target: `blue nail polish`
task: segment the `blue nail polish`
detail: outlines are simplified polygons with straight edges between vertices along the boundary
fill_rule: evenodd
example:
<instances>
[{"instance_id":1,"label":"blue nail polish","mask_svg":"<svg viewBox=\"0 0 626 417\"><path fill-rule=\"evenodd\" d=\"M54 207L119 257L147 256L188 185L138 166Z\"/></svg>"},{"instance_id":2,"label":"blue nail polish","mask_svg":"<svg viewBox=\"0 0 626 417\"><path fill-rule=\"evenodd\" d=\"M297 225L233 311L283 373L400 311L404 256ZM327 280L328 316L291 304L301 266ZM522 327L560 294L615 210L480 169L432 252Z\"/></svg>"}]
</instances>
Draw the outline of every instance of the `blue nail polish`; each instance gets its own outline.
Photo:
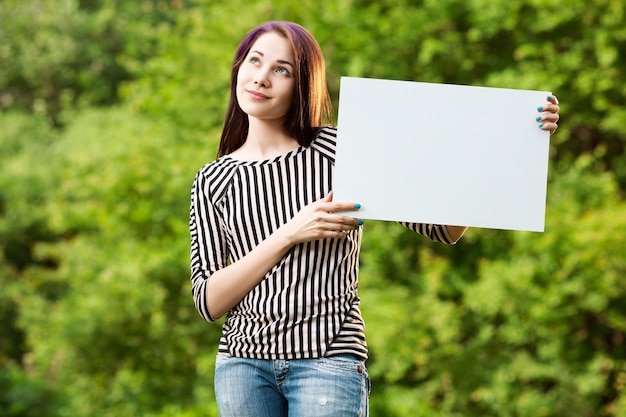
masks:
<instances>
[{"instance_id":1,"label":"blue nail polish","mask_svg":"<svg viewBox=\"0 0 626 417\"><path fill-rule=\"evenodd\" d=\"M361 219L359 219L358 223L359 225L363 225L364 223L365 222Z\"/></svg>"},{"instance_id":2,"label":"blue nail polish","mask_svg":"<svg viewBox=\"0 0 626 417\"><path fill-rule=\"evenodd\" d=\"M360 209L361 208L361 204L357 203L356 203L354 207L357 209Z\"/></svg>"},{"instance_id":3,"label":"blue nail polish","mask_svg":"<svg viewBox=\"0 0 626 417\"><path fill-rule=\"evenodd\" d=\"M550 95L549 94L547 98L549 102L550 101L552 100L552 96Z\"/></svg>"},{"instance_id":4,"label":"blue nail polish","mask_svg":"<svg viewBox=\"0 0 626 417\"><path fill-rule=\"evenodd\" d=\"M543 111L543 107L541 106L537 108L537 111Z\"/></svg>"},{"instance_id":5,"label":"blue nail polish","mask_svg":"<svg viewBox=\"0 0 626 417\"><path fill-rule=\"evenodd\" d=\"M538 127L541 128L545 125L542 124L539 124Z\"/></svg>"},{"instance_id":6,"label":"blue nail polish","mask_svg":"<svg viewBox=\"0 0 626 417\"><path fill-rule=\"evenodd\" d=\"M536 119L536 121L540 121L541 120L541 116L538 116Z\"/></svg>"}]
</instances>

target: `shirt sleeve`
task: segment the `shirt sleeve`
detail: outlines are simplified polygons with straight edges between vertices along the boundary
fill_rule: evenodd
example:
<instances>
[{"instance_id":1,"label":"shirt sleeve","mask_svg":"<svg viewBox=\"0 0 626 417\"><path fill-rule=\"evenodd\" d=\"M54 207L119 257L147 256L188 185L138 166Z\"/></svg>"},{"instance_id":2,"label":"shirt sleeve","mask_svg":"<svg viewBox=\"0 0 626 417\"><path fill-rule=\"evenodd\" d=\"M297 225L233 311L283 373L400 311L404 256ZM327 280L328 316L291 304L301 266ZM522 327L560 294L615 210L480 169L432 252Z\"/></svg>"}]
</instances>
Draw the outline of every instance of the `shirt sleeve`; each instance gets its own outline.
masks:
<instances>
[{"instance_id":1,"label":"shirt sleeve","mask_svg":"<svg viewBox=\"0 0 626 417\"><path fill-rule=\"evenodd\" d=\"M200 170L194 181L191 193L190 216L189 224L191 241L190 258L192 293L195 306L200 315L209 322L216 321L210 314L206 296L206 287L211 275L216 271L226 266L228 255L227 243L224 231L214 204L209 192L207 179Z\"/></svg>"},{"instance_id":2,"label":"shirt sleeve","mask_svg":"<svg viewBox=\"0 0 626 417\"><path fill-rule=\"evenodd\" d=\"M429 238L434 241L449 244L453 244L455 243L452 239L449 234L446 226L444 225L421 223L399 222L399 223L413 231L425 236Z\"/></svg>"}]
</instances>

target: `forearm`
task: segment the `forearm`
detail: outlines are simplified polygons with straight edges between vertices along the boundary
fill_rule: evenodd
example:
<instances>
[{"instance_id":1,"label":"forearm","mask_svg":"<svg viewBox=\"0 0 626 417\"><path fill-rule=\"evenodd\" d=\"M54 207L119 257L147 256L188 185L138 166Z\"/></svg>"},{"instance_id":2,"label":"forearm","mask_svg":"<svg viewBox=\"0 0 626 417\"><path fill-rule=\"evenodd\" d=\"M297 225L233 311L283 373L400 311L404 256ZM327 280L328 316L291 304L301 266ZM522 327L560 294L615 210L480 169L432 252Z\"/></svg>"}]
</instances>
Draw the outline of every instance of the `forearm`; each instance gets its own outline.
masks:
<instances>
[{"instance_id":1,"label":"forearm","mask_svg":"<svg viewBox=\"0 0 626 417\"><path fill-rule=\"evenodd\" d=\"M449 244L455 244L463 235L468 228L464 226L455 226L425 223L399 222L399 223L413 231L425 236L434 241Z\"/></svg>"},{"instance_id":2,"label":"forearm","mask_svg":"<svg viewBox=\"0 0 626 417\"><path fill-rule=\"evenodd\" d=\"M448 232L448 234L452 242L452 243L456 243L464 234L468 227L464 226L453 226L447 225L445 226Z\"/></svg>"},{"instance_id":3,"label":"forearm","mask_svg":"<svg viewBox=\"0 0 626 417\"><path fill-rule=\"evenodd\" d=\"M330 195L307 206L299 212L288 222L283 225L241 259L213 273L206 286L206 294L207 304L211 317L215 319L223 315L241 301L283 257L288 250L296 244L327 238L345 238L346 232L359 226L359 220L352 217L333 213L349 210L356 210L361 206L351 202L332 202L332 195Z\"/></svg>"},{"instance_id":4,"label":"forearm","mask_svg":"<svg viewBox=\"0 0 626 417\"><path fill-rule=\"evenodd\" d=\"M240 302L264 277L281 259L293 244L283 234L275 233L262 242L246 255L237 261L212 274L206 287L207 304L212 317L216 319L220 317Z\"/></svg>"}]
</instances>

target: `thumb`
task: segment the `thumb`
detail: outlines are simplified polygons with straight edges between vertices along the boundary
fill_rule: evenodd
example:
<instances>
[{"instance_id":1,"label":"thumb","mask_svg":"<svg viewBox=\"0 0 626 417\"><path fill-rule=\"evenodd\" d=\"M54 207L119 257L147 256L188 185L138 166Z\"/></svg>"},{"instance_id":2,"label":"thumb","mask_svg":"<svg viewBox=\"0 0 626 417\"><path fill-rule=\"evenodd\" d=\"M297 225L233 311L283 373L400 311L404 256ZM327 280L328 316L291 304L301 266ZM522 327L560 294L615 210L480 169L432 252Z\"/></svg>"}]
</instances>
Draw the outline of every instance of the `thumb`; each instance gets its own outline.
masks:
<instances>
[{"instance_id":1,"label":"thumb","mask_svg":"<svg viewBox=\"0 0 626 417\"><path fill-rule=\"evenodd\" d=\"M333 195L333 192L331 191L328 195L323 198L322 201L327 202L332 202L333 198L332 199Z\"/></svg>"}]
</instances>

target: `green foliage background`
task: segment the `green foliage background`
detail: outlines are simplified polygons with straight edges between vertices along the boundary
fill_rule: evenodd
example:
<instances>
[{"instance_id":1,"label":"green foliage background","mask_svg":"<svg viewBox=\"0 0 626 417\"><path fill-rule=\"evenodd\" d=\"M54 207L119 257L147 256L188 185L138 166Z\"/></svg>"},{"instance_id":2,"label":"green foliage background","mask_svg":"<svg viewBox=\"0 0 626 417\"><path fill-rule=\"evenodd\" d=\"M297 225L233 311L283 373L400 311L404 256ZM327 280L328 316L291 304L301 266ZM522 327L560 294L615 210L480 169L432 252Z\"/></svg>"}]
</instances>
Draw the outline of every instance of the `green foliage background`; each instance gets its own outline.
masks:
<instances>
[{"instance_id":1,"label":"green foliage background","mask_svg":"<svg viewBox=\"0 0 626 417\"><path fill-rule=\"evenodd\" d=\"M367 222L362 258L361 293L371 352L369 366L373 384L371 411L372 416L626 417L626 156L626 6L622 0L270 0L221 2L205 0L1 0L0 9L0 414L4 416L180 416L217 416L211 380L220 326L205 324L195 312L190 295L187 228L189 192L195 171L215 156L228 90L230 60L243 33L264 20L291 19L312 30L326 53L331 93L336 99L341 75L554 91L562 102L560 130L553 137L545 233L471 229L454 248L433 243L394 224ZM490 108L484 108L487 128Z\"/></svg>"}]
</instances>

